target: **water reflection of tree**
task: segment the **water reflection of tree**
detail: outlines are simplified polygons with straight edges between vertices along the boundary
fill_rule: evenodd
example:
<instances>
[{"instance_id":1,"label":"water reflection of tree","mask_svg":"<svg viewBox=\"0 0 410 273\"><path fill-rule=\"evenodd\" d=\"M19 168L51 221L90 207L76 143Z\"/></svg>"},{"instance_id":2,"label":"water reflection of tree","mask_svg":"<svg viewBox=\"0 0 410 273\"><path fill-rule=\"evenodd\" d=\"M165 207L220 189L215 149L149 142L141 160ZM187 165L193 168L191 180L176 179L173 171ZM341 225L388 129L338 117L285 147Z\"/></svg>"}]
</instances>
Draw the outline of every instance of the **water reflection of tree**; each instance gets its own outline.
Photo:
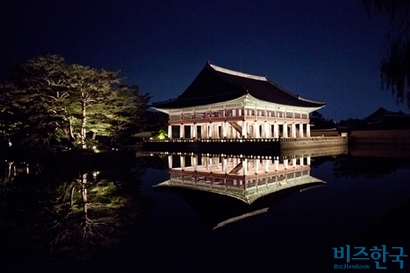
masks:
<instances>
[{"instance_id":1,"label":"water reflection of tree","mask_svg":"<svg viewBox=\"0 0 410 273\"><path fill-rule=\"evenodd\" d=\"M385 175L391 174L400 168L410 168L410 159L400 158L393 158L371 157L343 157L345 158L340 158L334 162L333 168L333 172L336 177L360 177L373 179L382 177Z\"/></svg>"},{"instance_id":2,"label":"water reflection of tree","mask_svg":"<svg viewBox=\"0 0 410 273\"><path fill-rule=\"evenodd\" d=\"M24 253L27 258L24 268L46 268L54 270L60 270L67 268L67 264L83 260L89 260L104 254L113 253L119 249L122 240L130 235L140 223L144 221L150 201L138 194L141 176L145 172L144 168L138 167L130 171L126 169L114 169L107 171L83 171L63 169L57 169L46 171L39 175L21 175L14 178L0 199L0 237L8 237L8 243L4 246L10 250L9 255L12 256ZM12 265L18 267L23 265Z\"/></svg>"},{"instance_id":3,"label":"water reflection of tree","mask_svg":"<svg viewBox=\"0 0 410 273\"><path fill-rule=\"evenodd\" d=\"M111 247L118 242L121 232L119 229L121 224L124 220L122 211L126 206L130 205L130 197L122 196L117 189L117 185L112 181L108 179L97 180L95 175L85 172L77 178L57 188L57 197L52 208L52 216L51 221L47 223L50 239L51 252L57 251L66 256L66 253L82 251L86 247L86 253L81 253L81 258L87 258L88 253L105 248ZM136 211L130 211L128 217L135 220L137 213ZM79 241L73 244L73 238Z\"/></svg>"}]
</instances>

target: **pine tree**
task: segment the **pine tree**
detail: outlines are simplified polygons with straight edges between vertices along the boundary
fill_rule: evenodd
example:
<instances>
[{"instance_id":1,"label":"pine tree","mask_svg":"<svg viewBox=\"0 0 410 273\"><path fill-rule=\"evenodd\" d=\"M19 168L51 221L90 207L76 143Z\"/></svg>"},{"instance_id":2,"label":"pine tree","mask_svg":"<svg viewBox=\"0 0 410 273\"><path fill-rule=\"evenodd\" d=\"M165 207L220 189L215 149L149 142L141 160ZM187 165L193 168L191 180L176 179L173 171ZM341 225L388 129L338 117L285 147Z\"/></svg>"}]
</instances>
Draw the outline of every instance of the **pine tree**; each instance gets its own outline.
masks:
<instances>
[{"instance_id":1,"label":"pine tree","mask_svg":"<svg viewBox=\"0 0 410 273\"><path fill-rule=\"evenodd\" d=\"M135 123L139 120L140 124L149 99L149 95L139 95L137 86L129 87L121 84L121 80L118 76L118 72L101 69L97 69L77 64L68 65L63 58L57 55L47 55L32 59L12 70L12 75L8 81L0 85L0 130L4 138L9 137L13 142L24 146L41 148L61 143L70 143L83 149L87 148L87 141L94 141L97 135L108 137L113 143L121 133L131 128L136 129Z\"/></svg>"}]
</instances>

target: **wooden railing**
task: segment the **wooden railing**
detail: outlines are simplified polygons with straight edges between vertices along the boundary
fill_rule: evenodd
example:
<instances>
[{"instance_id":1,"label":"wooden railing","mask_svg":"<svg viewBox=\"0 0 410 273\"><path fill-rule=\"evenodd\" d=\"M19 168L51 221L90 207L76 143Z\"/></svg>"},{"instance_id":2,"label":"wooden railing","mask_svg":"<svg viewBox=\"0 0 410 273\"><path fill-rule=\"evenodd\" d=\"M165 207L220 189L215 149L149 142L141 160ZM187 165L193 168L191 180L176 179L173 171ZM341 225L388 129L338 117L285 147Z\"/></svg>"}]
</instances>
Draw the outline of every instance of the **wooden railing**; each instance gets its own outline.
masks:
<instances>
[{"instance_id":1,"label":"wooden railing","mask_svg":"<svg viewBox=\"0 0 410 273\"><path fill-rule=\"evenodd\" d=\"M184 143L193 142L206 142L217 143L232 142L239 143L252 142L256 143L267 142L279 142L279 138L233 138L213 139L199 139L201 138L195 139L184 138L181 138L177 139L167 139L161 140L149 139L144 141L149 142L186 142Z\"/></svg>"},{"instance_id":2,"label":"wooden railing","mask_svg":"<svg viewBox=\"0 0 410 273\"><path fill-rule=\"evenodd\" d=\"M281 117L254 116L217 116L211 117L207 116L205 117L198 117L182 118L184 119L172 117L169 121L170 124L193 123L202 123L213 122L236 121L241 121L245 119L247 121L257 121L262 122L266 121L272 123L277 122L298 123L296 124L302 123L306 124L310 120L305 118Z\"/></svg>"}]
</instances>

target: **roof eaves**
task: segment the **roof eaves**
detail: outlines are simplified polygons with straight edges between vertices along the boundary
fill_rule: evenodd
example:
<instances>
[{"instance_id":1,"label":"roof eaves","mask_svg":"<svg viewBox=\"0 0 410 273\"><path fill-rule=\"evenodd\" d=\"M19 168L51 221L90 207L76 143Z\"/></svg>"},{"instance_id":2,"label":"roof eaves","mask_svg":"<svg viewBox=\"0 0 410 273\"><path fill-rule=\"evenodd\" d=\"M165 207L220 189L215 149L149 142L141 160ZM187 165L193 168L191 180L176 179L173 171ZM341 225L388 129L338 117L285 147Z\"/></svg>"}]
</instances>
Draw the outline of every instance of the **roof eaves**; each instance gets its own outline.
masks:
<instances>
[{"instance_id":1,"label":"roof eaves","mask_svg":"<svg viewBox=\"0 0 410 273\"><path fill-rule=\"evenodd\" d=\"M319 104L323 105L327 104L323 101L318 101L309 99L303 98L299 96L297 98L302 101L308 102L311 103Z\"/></svg>"},{"instance_id":2,"label":"roof eaves","mask_svg":"<svg viewBox=\"0 0 410 273\"><path fill-rule=\"evenodd\" d=\"M219 72L235 76L246 78L263 81L267 81L268 80L267 77L263 76L254 75L241 72L225 68L221 67L208 63L207 63L212 69L218 72Z\"/></svg>"}]
</instances>

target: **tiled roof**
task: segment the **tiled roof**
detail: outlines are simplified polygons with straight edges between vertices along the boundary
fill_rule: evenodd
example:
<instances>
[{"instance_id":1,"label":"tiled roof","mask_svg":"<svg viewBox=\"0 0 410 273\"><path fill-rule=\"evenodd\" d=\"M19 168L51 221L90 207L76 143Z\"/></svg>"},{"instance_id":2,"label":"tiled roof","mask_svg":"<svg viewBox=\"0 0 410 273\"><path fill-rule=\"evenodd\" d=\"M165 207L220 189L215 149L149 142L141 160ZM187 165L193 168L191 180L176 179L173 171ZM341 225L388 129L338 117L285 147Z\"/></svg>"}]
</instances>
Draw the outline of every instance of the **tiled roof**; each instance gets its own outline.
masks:
<instances>
[{"instance_id":1,"label":"tiled roof","mask_svg":"<svg viewBox=\"0 0 410 273\"><path fill-rule=\"evenodd\" d=\"M305 107L323 107L325 103L302 98L280 87L271 81L266 77L247 74L227 69L213 65L208 62L196 78L178 98L164 102L154 103L152 106L165 109L195 106L220 102L234 99L244 95L249 94L256 98L264 101L286 105Z\"/></svg>"},{"instance_id":2,"label":"tiled roof","mask_svg":"<svg viewBox=\"0 0 410 273\"><path fill-rule=\"evenodd\" d=\"M408 116L408 115L401 111L395 112L384 109L386 108L381 107L364 119L367 122L376 122L380 121L384 118L388 116L398 116L396 117L403 116Z\"/></svg>"}]
</instances>

